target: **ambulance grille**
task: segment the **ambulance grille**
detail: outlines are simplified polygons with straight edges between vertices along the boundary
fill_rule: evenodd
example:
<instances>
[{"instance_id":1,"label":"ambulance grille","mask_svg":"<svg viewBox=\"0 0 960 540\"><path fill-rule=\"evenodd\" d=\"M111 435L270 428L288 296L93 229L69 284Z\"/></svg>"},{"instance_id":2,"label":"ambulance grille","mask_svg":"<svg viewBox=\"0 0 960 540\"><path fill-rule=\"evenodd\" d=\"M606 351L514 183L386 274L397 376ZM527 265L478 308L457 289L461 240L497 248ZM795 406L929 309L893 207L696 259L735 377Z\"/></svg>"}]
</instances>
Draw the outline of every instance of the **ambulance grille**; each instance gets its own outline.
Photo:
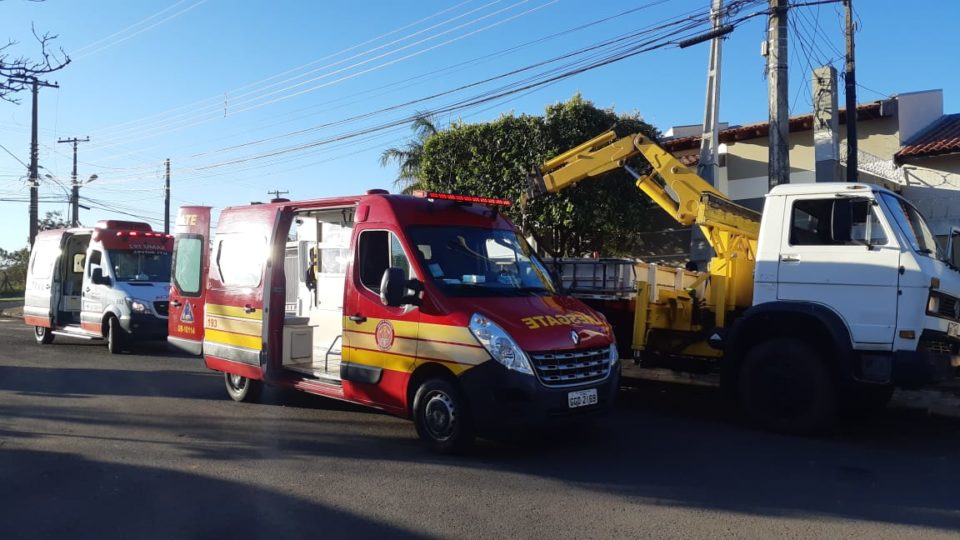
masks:
<instances>
[{"instance_id":1,"label":"ambulance grille","mask_svg":"<svg viewBox=\"0 0 960 540\"><path fill-rule=\"evenodd\" d=\"M939 314L943 317L955 320L958 320L956 305L960 300L953 297L941 294L939 297L940 298L939 307Z\"/></svg>"},{"instance_id":2,"label":"ambulance grille","mask_svg":"<svg viewBox=\"0 0 960 540\"><path fill-rule=\"evenodd\" d=\"M918 348L919 350L938 354L952 355L957 354L957 346L952 342L944 340L925 339L920 342Z\"/></svg>"},{"instance_id":3,"label":"ambulance grille","mask_svg":"<svg viewBox=\"0 0 960 540\"><path fill-rule=\"evenodd\" d=\"M606 379L610 368L609 359L610 349L606 348L568 351L558 351L535 353L530 353L530 357L539 378L545 386L558 387L579 385Z\"/></svg>"},{"instance_id":4,"label":"ambulance grille","mask_svg":"<svg viewBox=\"0 0 960 540\"><path fill-rule=\"evenodd\" d=\"M154 303L154 308L156 313L161 316L168 316L168 312L169 302L167 301L158 301Z\"/></svg>"}]
</instances>

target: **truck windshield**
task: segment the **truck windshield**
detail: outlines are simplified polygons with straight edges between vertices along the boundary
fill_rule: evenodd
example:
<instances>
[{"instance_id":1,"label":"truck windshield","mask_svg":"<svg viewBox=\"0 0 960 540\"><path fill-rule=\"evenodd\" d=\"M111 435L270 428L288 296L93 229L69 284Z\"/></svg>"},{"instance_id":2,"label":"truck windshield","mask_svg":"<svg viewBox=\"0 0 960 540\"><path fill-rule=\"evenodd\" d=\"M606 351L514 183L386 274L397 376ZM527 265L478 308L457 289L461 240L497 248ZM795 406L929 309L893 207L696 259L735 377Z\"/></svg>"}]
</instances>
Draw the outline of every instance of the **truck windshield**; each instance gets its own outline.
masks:
<instances>
[{"instance_id":1,"label":"truck windshield","mask_svg":"<svg viewBox=\"0 0 960 540\"><path fill-rule=\"evenodd\" d=\"M902 198L886 193L880 193L890 209L897 224L909 240L914 250L920 253L945 261L947 261L931 229L922 215L915 207Z\"/></svg>"},{"instance_id":2,"label":"truck windshield","mask_svg":"<svg viewBox=\"0 0 960 540\"><path fill-rule=\"evenodd\" d=\"M109 259L113 267L114 274L118 282L169 282L171 271L171 254L167 252L139 251L129 251L109 250Z\"/></svg>"},{"instance_id":3,"label":"truck windshield","mask_svg":"<svg viewBox=\"0 0 960 540\"><path fill-rule=\"evenodd\" d=\"M512 230L439 226L411 227L408 231L417 255L430 279L447 294L458 296L506 296L555 294L555 289L548 273L525 240Z\"/></svg>"}]
</instances>

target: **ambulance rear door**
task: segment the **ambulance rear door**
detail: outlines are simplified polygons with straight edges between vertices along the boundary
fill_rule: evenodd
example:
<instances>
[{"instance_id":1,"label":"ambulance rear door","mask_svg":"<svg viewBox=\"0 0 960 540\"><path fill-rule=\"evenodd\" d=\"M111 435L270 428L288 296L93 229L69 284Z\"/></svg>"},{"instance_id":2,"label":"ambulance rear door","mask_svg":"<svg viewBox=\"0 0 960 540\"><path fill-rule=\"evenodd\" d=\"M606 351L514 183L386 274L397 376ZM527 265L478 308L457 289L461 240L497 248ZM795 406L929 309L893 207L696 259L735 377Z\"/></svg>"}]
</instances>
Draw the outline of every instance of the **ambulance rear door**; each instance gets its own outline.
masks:
<instances>
[{"instance_id":1,"label":"ambulance rear door","mask_svg":"<svg viewBox=\"0 0 960 540\"><path fill-rule=\"evenodd\" d=\"M30 255L26 283L24 310L24 319L26 324L37 327L52 328L59 300L61 283L58 263L60 258L61 251L69 234L62 230L42 232L37 236Z\"/></svg>"},{"instance_id":2,"label":"ambulance rear door","mask_svg":"<svg viewBox=\"0 0 960 540\"><path fill-rule=\"evenodd\" d=\"M283 208L275 203L223 209L220 215L210 257L204 317L203 354L208 368L255 379L262 379L270 341L275 339L280 344L284 312L283 262L286 243L285 237L274 242ZM275 332L270 332L271 323L276 325ZM275 291L270 285L276 279ZM289 211L284 215L289 219Z\"/></svg>"},{"instance_id":3,"label":"ambulance rear door","mask_svg":"<svg viewBox=\"0 0 960 540\"><path fill-rule=\"evenodd\" d=\"M180 208L174 231L175 235L171 277L168 325L168 343L191 354L199 355L203 353L204 323L203 319L206 297L206 285L209 266L210 250L210 222L211 208L204 206L185 206Z\"/></svg>"}]
</instances>

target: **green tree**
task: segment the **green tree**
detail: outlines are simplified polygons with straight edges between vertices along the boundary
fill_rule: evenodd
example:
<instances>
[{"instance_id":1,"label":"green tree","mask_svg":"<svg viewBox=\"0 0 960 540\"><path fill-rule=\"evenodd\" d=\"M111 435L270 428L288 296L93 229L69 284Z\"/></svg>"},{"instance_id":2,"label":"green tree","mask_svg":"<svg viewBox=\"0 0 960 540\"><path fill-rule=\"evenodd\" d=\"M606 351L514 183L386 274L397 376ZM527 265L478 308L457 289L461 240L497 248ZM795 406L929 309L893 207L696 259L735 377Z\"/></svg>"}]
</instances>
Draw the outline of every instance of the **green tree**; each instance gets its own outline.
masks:
<instances>
[{"instance_id":1,"label":"green tree","mask_svg":"<svg viewBox=\"0 0 960 540\"><path fill-rule=\"evenodd\" d=\"M410 127L414 134L414 138L401 148L393 147L384 150L380 158L380 166L386 166L393 162L398 165L398 175L394 184L404 192L408 192L414 188L418 182L424 146L427 140L439 132L430 115L423 113L418 113Z\"/></svg>"},{"instance_id":2,"label":"green tree","mask_svg":"<svg viewBox=\"0 0 960 540\"><path fill-rule=\"evenodd\" d=\"M618 114L611 110L598 108L578 94L568 101L547 106L544 116L506 115L492 122L479 124L458 123L428 139L424 146L419 169L419 182L426 189L506 198L517 201L526 190L528 173L549 159L613 127L619 136L640 132L657 139L660 133L635 114ZM642 237L638 232L661 226L661 214L634 184L634 180L624 171L617 170L597 179L585 181L562 192L535 199L525 206L515 205L505 212L528 234L536 239L541 249L554 256L580 256L594 252L609 256L634 254Z\"/></svg>"},{"instance_id":3,"label":"green tree","mask_svg":"<svg viewBox=\"0 0 960 540\"><path fill-rule=\"evenodd\" d=\"M39 230L42 231L56 229L66 228L70 226L69 222L64 217L61 211L50 211L45 213L44 217L39 221L38 226Z\"/></svg>"}]
</instances>

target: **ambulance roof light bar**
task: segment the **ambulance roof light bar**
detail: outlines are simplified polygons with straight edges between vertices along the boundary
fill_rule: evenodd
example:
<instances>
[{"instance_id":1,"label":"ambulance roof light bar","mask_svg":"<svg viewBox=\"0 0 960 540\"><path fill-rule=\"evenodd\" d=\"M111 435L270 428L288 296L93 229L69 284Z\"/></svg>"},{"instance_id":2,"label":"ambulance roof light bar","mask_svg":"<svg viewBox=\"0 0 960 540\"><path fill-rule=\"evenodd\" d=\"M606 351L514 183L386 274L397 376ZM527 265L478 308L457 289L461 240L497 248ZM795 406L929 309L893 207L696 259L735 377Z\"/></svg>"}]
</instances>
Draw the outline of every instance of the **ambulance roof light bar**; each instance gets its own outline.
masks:
<instances>
[{"instance_id":1,"label":"ambulance roof light bar","mask_svg":"<svg viewBox=\"0 0 960 540\"><path fill-rule=\"evenodd\" d=\"M512 206L512 201L504 199L461 195L455 194L431 192L421 190L417 190L412 193L415 197L439 200L450 200L458 202L473 203L498 206Z\"/></svg>"}]
</instances>

